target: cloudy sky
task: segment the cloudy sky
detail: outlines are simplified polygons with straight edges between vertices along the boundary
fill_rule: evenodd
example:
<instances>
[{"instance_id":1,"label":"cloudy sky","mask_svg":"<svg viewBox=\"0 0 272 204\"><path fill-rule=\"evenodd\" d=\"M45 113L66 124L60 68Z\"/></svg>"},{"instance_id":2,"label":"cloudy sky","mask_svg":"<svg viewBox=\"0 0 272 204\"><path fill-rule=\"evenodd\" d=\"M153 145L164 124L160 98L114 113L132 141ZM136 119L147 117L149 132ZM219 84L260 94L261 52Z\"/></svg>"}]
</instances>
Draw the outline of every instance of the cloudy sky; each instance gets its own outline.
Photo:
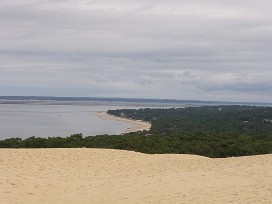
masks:
<instances>
[{"instance_id":1,"label":"cloudy sky","mask_svg":"<svg viewBox=\"0 0 272 204\"><path fill-rule=\"evenodd\" d=\"M0 95L81 96L147 98L164 98L208 100L272 102L272 0L266 0L259 1L253 0L162 0L51 0L9 0L11 1L0 1Z\"/></svg>"}]
</instances>

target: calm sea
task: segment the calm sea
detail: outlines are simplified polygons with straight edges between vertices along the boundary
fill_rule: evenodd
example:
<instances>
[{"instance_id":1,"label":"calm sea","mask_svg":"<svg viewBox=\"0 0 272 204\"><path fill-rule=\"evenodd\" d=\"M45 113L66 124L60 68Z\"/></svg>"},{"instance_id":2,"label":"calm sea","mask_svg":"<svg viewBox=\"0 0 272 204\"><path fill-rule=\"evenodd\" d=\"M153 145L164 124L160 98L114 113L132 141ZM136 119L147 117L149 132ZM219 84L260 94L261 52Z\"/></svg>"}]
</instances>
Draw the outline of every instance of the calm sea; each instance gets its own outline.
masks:
<instances>
[{"instance_id":1,"label":"calm sea","mask_svg":"<svg viewBox=\"0 0 272 204\"><path fill-rule=\"evenodd\" d=\"M41 137L48 137L59 136L64 137L69 136L72 134L81 133L85 136L91 136L105 134L120 134L126 131L126 129L131 127L131 124L125 122L102 119L94 115L97 112L102 111L106 111L110 109L124 109L128 108L132 109L145 108L147 107L152 108L162 108L177 107L192 106L215 105L217 103L209 103L200 104L202 103L187 104L154 103L126 102L93 101L61 101L45 100L37 101L21 100L10 101L0 100L0 140L13 137L27 138L32 136Z\"/></svg>"},{"instance_id":2,"label":"calm sea","mask_svg":"<svg viewBox=\"0 0 272 204\"><path fill-rule=\"evenodd\" d=\"M138 108L149 107L154 107L154 105L150 106L141 104L127 104L123 103L119 104L114 104L107 102L86 102L88 103L80 102L51 102L45 101L45 102L18 104L0 104L0 140L3 139L14 137L26 138L31 136L42 137L49 137L58 136L65 137L77 133L81 133L85 136L91 136L105 134L122 134L126 129L131 127L132 125L124 122L104 119L102 119L94 115L97 111L106 111L110 109Z\"/></svg>"}]
</instances>

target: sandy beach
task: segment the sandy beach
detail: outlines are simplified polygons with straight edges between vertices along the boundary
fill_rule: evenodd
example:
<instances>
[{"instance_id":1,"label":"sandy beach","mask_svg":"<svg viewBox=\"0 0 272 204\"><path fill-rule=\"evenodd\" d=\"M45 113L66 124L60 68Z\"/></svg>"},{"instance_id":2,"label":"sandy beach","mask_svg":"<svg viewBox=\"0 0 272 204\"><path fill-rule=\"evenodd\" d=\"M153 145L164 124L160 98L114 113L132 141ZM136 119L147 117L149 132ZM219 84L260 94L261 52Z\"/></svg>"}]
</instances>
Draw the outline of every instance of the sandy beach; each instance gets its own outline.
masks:
<instances>
[{"instance_id":1,"label":"sandy beach","mask_svg":"<svg viewBox=\"0 0 272 204\"><path fill-rule=\"evenodd\" d=\"M123 204L132 203L163 203L167 204L174 203L250 203L272 203L272 155L266 155L220 159L212 159L199 156L189 155L150 155L133 152L117 150L91 149L81 148L83 149L0 149L0 203L89 203L119 203Z\"/></svg>"},{"instance_id":2,"label":"sandy beach","mask_svg":"<svg viewBox=\"0 0 272 204\"><path fill-rule=\"evenodd\" d=\"M131 125L131 127L125 130L124 133L133 132L141 131L145 130L149 130L151 128L151 124L147 122L143 121L134 120L125 118L118 117L108 114L106 113L108 112L97 112L93 115L95 115L103 119L110 120L120 121L123 122L127 123Z\"/></svg>"}]
</instances>

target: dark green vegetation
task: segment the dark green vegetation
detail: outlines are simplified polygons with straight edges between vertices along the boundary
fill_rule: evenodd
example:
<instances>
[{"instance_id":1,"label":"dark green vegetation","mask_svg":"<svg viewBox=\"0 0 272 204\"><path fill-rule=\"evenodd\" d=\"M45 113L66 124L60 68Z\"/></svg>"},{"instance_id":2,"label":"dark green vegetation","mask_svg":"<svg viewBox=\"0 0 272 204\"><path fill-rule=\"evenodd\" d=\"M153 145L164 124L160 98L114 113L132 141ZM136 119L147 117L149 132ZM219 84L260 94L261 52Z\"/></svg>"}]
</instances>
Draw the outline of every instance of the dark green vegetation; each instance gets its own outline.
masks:
<instances>
[{"instance_id":1,"label":"dark green vegetation","mask_svg":"<svg viewBox=\"0 0 272 204\"><path fill-rule=\"evenodd\" d=\"M55 137L45 138L41 138L31 137L24 140L17 138L7 139L0 142L0 147L5 148L55 148L60 147L64 148L75 147L106 148L130 150L153 154L160 153L196 154L211 157L221 157L240 156L262 154L272 153L272 107L237 106L209 106L203 107L161 109L117 110L109 110L108 113L116 116L151 122L152 126L150 131L129 133L122 135L108 135L83 137L81 134L76 134L66 138Z\"/></svg>"}]
</instances>

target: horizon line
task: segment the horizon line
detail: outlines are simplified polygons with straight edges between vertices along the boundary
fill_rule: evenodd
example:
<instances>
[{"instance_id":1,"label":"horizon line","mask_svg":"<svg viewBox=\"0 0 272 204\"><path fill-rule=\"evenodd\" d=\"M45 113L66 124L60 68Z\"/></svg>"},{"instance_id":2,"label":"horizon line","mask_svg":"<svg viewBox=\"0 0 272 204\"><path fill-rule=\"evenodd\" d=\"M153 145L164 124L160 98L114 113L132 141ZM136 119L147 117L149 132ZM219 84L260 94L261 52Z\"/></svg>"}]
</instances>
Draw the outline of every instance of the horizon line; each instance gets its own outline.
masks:
<instances>
[{"instance_id":1,"label":"horizon line","mask_svg":"<svg viewBox=\"0 0 272 204\"><path fill-rule=\"evenodd\" d=\"M9 95L1 96L0 94L0 99L3 98L13 97L24 98L32 98L30 97L37 98L43 98L46 100L51 100L45 98L60 98L58 99L65 98L72 98L77 99L75 98L90 99L103 99L98 101L109 100L117 100L115 101L122 100L131 100L126 102L133 102L133 100L137 100L135 102L139 101L140 100L147 102L172 102L195 102L214 103L228 103L247 104L272 104L272 102L255 102L251 101L247 102L241 101L224 101L216 100L214 101L210 100L188 99L183 99L163 98L140 98L120 97L107 97L87 96L48 96L28 95L13 95L7 96ZM17 100L15 99L6 99L9 100Z\"/></svg>"}]
</instances>

